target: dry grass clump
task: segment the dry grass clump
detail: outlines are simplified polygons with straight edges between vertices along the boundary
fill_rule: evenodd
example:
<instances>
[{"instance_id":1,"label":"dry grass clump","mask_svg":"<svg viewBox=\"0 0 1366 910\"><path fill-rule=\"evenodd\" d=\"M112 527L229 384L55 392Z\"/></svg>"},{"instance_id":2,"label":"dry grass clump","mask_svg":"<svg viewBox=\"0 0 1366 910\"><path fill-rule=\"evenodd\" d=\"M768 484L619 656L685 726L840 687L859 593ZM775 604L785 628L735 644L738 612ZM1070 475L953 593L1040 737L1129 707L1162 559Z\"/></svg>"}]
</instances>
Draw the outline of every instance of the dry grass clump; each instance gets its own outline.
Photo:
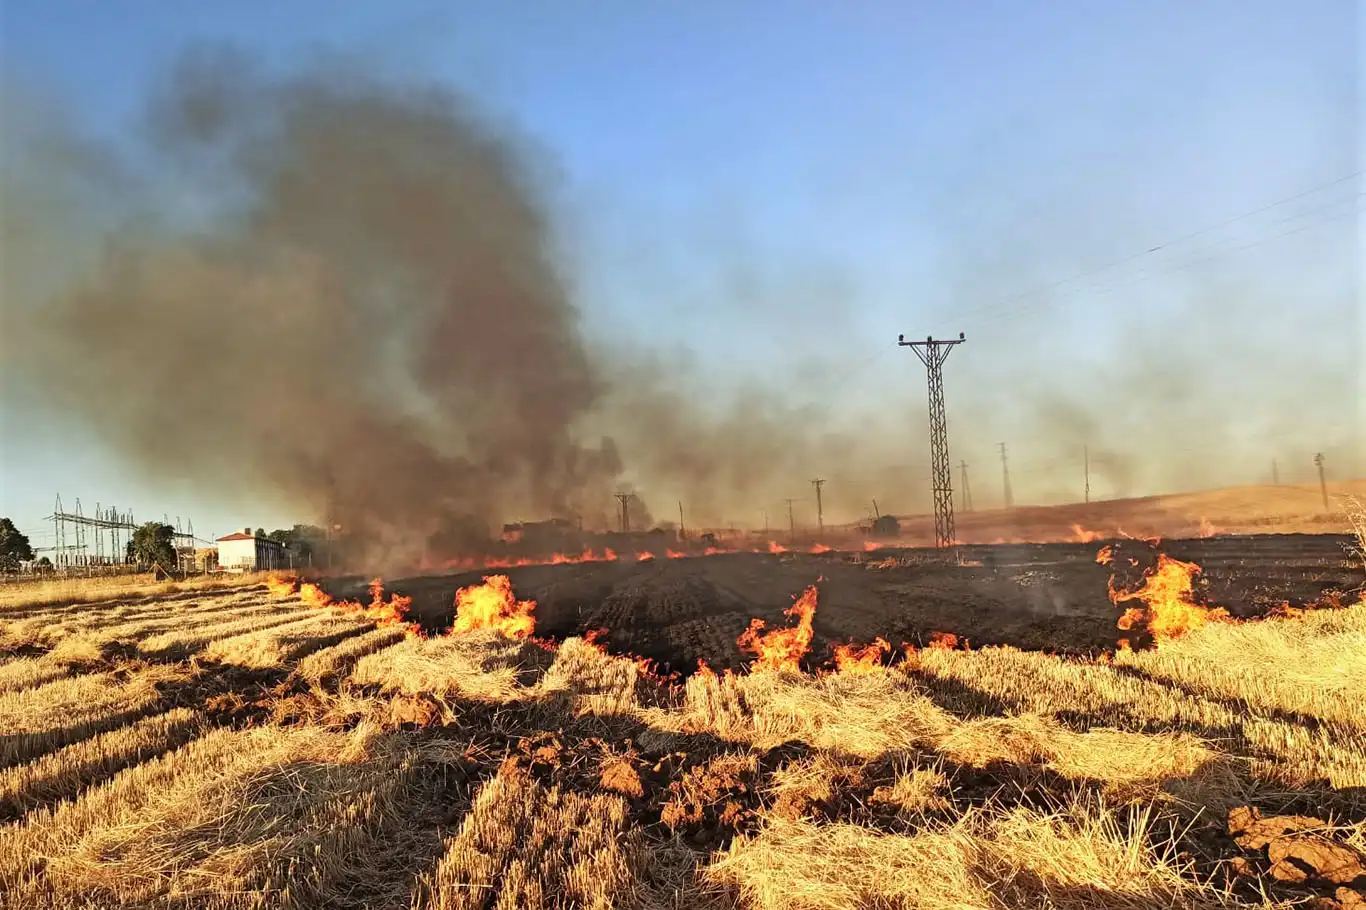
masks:
<instances>
[{"instance_id":1,"label":"dry grass clump","mask_svg":"<svg viewBox=\"0 0 1366 910\"><path fill-rule=\"evenodd\" d=\"M636 692L641 670L633 660L606 654L580 638L571 638L561 644L538 686L538 695L545 700L545 710L576 717L584 715L609 716L634 714L638 708Z\"/></svg>"},{"instance_id":2,"label":"dry grass clump","mask_svg":"<svg viewBox=\"0 0 1366 910\"><path fill-rule=\"evenodd\" d=\"M94 783L109 777L115 772L190 741L203 730L203 719L196 712L183 708L177 708L75 743L32 762L12 767L0 773L0 817L21 813L36 805L70 797Z\"/></svg>"},{"instance_id":3,"label":"dry grass clump","mask_svg":"<svg viewBox=\"0 0 1366 910\"><path fill-rule=\"evenodd\" d=\"M49 660L43 658L15 658L0 664L0 694L23 689L33 688L70 675L73 669L69 666Z\"/></svg>"},{"instance_id":4,"label":"dry grass clump","mask_svg":"<svg viewBox=\"0 0 1366 910\"><path fill-rule=\"evenodd\" d=\"M370 623L324 616L306 616L296 622L215 640L200 652L203 657L224 663L253 668L262 668L289 664L299 657L336 643L371 628Z\"/></svg>"},{"instance_id":5,"label":"dry grass clump","mask_svg":"<svg viewBox=\"0 0 1366 910\"><path fill-rule=\"evenodd\" d=\"M148 655L181 654L192 653L220 639L298 622L306 615L300 608L288 608L279 612L240 619L227 619L207 624L195 622L193 615L187 615L183 624L176 628L138 640L139 650Z\"/></svg>"},{"instance_id":6,"label":"dry grass clump","mask_svg":"<svg viewBox=\"0 0 1366 910\"><path fill-rule=\"evenodd\" d=\"M508 762L480 790L458 833L447 841L445 852L433 871L420 879L413 910L538 910L571 906L601 910L630 905L645 856L639 829L629 828L626 800L606 792L587 796L539 785L518 767Z\"/></svg>"},{"instance_id":7,"label":"dry grass clump","mask_svg":"<svg viewBox=\"0 0 1366 910\"><path fill-rule=\"evenodd\" d=\"M1214 624L1155 650L1118 653L1116 664L1180 686L1210 700L1222 699L1239 702L1238 709L1270 714L1301 714L1366 734L1366 605L1357 605L1349 609L1313 611L1299 618L1240 624Z\"/></svg>"},{"instance_id":8,"label":"dry grass clump","mask_svg":"<svg viewBox=\"0 0 1366 910\"><path fill-rule=\"evenodd\" d=\"M465 634L422 639L412 638L361 659L349 679L354 684L379 686L382 691L411 695L428 694L438 697L460 695L492 701L509 701L529 696L529 690L522 683L528 669L541 659L548 659L543 651L526 642L507 638L495 632L471 632Z\"/></svg>"},{"instance_id":9,"label":"dry grass clump","mask_svg":"<svg viewBox=\"0 0 1366 910\"><path fill-rule=\"evenodd\" d=\"M15 907L66 907L88 902L112 906L176 903L208 908L371 906L401 898L401 893L374 893L375 888L393 887L390 872L410 843L405 837L405 815L413 789L414 764L401 736L382 735L365 726L349 734L267 728L245 731L217 731L186 747L124 772L78 801L28 815L19 826L0 832L0 889Z\"/></svg>"},{"instance_id":10,"label":"dry grass clump","mask_svg":"<svg viewBox=\"0 0 1366 910\"><path fill-rule=\"evenodd\" d=\"M0 768L6 768L98 733L115 728L153 711L162 700L161 687L188 679L191 673L186 667L149 665L128 676L110 672L84 675L54 681L36 688L12 692L0 697Z\"/></svg>"},{"instance_id":11,"label":"dry grass clump","mask_svg":"<svg viewBox=\"0 0 1366 910\"><path fill-rule=\"evenodd\" d=\"M912 836L887 834L851 824L817 825L805 820L771 818L757 836L737 839L704 872L712 882L737 889L748 907L771 910L860 910L874 906L883 910L961 910L1012 907L1069 910L1231 907L1231 903L1195 882L1171 849L1154 836L1152 816L1139 810L1119 816L1097 804L1080 801L1051 816L1021 807L1007 812L970 812L955 823L926 826Z\"/></svg>"},{"instance_id":12,"label":"dry grass clump","mask_svg":"<svg viewBox=\"0 0 1366 910\"><path fill-rule=\"evenodd\" d=\"M816 747L867 758L915 750L931 750L956 763L980 767L999 762L1051 771L1072 779L1100 782L1114 798L1153 796L1167 781L1197 779L1208 797L1222 804L1234 798L1238 780L1221 753L1196 737L1181 733L1143 733L1104 728L1077 733L1047 716L1036 714L962 719L935 703L913 677L892 670L871 674L813 679L790 674L762 673L749 676L695 677L688 681L684 706L680 711L653 710L644 713L654 726L688 732L712 732L723 738L769 748L795 739Z\"/></svg>"},{"instance_id":13,"label":"dry grass clump","mask_svg":"<svg viewBox=\"0 0 1366 910\"><path fill-rule=\"evenodd\" d=\"M358 660L404 640L406 633L404 629L392 627L381 627L344 640L339 643L311 653L300 660L295 671L301 678L314 682L341 676L349 671Z\"/></svg>"},{"instance_id":14,"label":"dry grass clump","mask_svg":"<svg viewBox=\"0 0 1366 910\"><path fill-rule=\"evenodd\" d=\"M1324 780L1338 790L1366 786L1366 740L1360 735L1361 701L1344 697L1361 684L1349 678L1357 667L1366 672L1360 657L1332 644L1354 636L1366 613L1366 605L1347 610L1314 612L1296 620L1232 626L1209 626L1153 652L1118 656L1114 667L1003 647L970 652L929 649L917 655L920 672L950 682L988 702L1004 702L1007 710L1070 718L1068 723L1139 730L1187 731L1204 740L1219 740L1221 750L1245 760L1256 776L1278 786L1306 787ZM1328 642L1326 672L1315 672L1312 655L1314 635ZM1258 662L1235 655L1242 646L1264 649ZM1231 661L1247 675L1239 678L1221 668L1218 659ZM1224 640L1230 631L1235 633L1222 653L1209 641ZM1278 652L1286 655L1287 669L1276 668ZM1278 651L1273 645L1279 635L1288 642ZM1254 691L1265 676L1265 694Z\"/></svg>"},{"instance_id":15,"label":"dry grass clump","mask_svg":"<svg viewBox=\"0 0 1366 910\"><path fill-rule=\"evenodd\" d=\"M117 598L138 597L159 597L182 592L209 592L264 584L270 573L250 573L239 575L220 575L176 581L156 581L151 573L145 574L54 579L10 584L0 588L0 612L10 609L78 603L96 603Z\"/></svg>"}]
</instances>

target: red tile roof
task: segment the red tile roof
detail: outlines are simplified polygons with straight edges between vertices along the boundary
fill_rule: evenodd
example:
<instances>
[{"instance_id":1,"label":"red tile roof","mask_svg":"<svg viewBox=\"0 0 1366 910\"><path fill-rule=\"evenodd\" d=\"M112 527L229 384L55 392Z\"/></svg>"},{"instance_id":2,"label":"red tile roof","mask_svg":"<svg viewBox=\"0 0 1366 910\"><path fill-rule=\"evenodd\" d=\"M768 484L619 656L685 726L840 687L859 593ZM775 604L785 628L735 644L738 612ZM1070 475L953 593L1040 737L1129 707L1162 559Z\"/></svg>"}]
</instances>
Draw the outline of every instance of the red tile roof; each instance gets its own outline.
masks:
<instances>
[{"instance_id":1,"label":"red tile roof","mask_svg":"<svg viewBox=\"0 0 1366 910\"><path fill-rule=\"evenodd\" d=\"M255 535L238 532L223 537L217 538L217 541L249 540L256 539Z\"/></svg>"}]
</instances>

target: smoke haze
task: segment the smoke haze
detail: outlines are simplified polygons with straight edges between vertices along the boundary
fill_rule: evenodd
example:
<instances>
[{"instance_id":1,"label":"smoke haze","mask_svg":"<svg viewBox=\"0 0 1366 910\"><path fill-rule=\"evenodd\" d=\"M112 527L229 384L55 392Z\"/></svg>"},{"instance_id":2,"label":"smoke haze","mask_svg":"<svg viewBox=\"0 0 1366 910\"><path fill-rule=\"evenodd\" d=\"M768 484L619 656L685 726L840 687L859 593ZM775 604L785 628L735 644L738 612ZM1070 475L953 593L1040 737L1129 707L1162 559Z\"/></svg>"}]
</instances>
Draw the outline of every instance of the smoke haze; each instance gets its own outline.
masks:
<instances>
[{"instance_id":1,"label":"smoke haze","mask_svg":"<svg viewBox=\"0 0 1366 910\"><path fill-rule=\"evenodd\" d=\"M616 490L640 489L633 524L673 517L675 498L686 501L691 523L786 521L777 504L825 476L827 521L863 516L877 497L886 511L920 509L928 503L923 374L918 361L892 347L900 387L845 394L846 370L807 356L770 381L708 376L709 366L643 346L607 348L586 335L546 203L547 188L525 146L454 93L373 83L336 69L278 76L235 54L193 54L153 91L140 151L150 154L151 168L125 168L122 151L82 141L44 111L24 143L6 140L5 333L22 317L24 342L7 350L7 372L149 476L182 478L223 499L267 490L287 508L363 531L377 559L475 548L500 521L556 515L613 527ZM1297 329L1276 289L1193 286L1175 309L1137 308L1115 313L1112 345L1083 353L1034 324L977 335L947 365L953 455L972 461L979 507L994 505L996 439L1036 460L1066 460L1064 469L1014 476L1017 502L1078 499L1081 447L1090 445L1093 485L1115 495L1229 482L1230 465L1203 462L1210 448L1249 449L1260 435L1281 439L1313 424L1324 431L1303 445L1360 469L1350 346L1311 364L1284 361L1281 333ZM1028 285L1029 268L1005 261L987 286L960 285L961 299L991 302L998 286ZM757 318L824 320L829 316L810 304ZM825 401L786 393L824 371ZM736 295L771 300L742 269ZM1249 451L1242 472L1266 462L1265 451ZM951 308L941 334L958 328Z\"/></svg>"}]
</instances>

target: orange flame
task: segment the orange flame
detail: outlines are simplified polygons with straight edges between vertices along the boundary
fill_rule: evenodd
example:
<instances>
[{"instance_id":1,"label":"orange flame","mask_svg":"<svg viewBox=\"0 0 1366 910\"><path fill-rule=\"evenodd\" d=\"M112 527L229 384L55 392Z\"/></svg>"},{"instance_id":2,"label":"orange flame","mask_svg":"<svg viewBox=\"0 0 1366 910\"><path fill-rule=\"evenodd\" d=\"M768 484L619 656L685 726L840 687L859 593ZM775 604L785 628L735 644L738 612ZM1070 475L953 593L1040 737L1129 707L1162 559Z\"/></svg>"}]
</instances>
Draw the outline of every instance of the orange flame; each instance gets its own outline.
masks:
<instances>
[{"instance_id":1,"label":"orange flame","mask_svg":"<svg viewBox=\"0 0 1366 910\"><path fill-rule=\"evenodd\" d=\"M1105 536L1103 532L1089 530L1084 528L1079 524L1071 524L1072 538L1072 542L1089 543L1101 539Z\"/></svg>"},{"instance_id":2,"label":"orange flame","mask_svg":"<svg viewBox=\"0 0 1366 910\"><path fill-rule=\"evenodd\" d=\"M779 554L787 552L787 548L774 541L769 541L767 545L768 552L772 554Z\"/></svg>"},{"instance_id":3,"label":"orange flame","mask_svg":"<svg viewBox=\"0 0 1366 910\"><path fill-rule=\"evenodd\" d=\"M1099 550L1095 558L1095 562L1102 565L1109 565L1113 559L1113 545L1106 545Z\"/></svg>"},{"instance_id":4,"label":"orange flame","mask_svg":"<svg viewBox=\"0 0 1366 910\"><path fill-rule=\"evenodd\" d=\"M641 551L636 554L636 558L638 562L652 561L655 557L654 553L647 551Z\"/></svg>"},{"instance_id":5,"label":"orange flame","mask_svg":"<svg viewBox=\"0 0 1366 910\"><path fill-rule=\"evenodd\" d=\"M317 585L309 582L305 582L300 585L299 594L301 601L306 605L311 607L320 608L329 606L333 603L333 599Z\"/></svg>"},{"instance_id":6,"label":"orange flame","mask_svg":"<svg viewBox=\"0 0 1366 910\"><path fill-rule=\"evenodd\" d=\"M685 552L670 549L666 549L666 556L670 559L676 559L685 558L689 555Z\"/></svg>"},{"instance_id":7,"label":"orange flame","mask_svg":"<svg viewBox=\"0 0 1366 910\"><path fill-rule=\"evenodd\" d=\"M383 598L383 584L381 579L375 578L369 584L371 595L371 603L367 605L354 601L334 599L314 583L304 582L299 586L299 597L305 605L316 608L329 607L358 615L381 626L392 625L405 626L410 634L417 634L418 624L407 622L406 615L412 601L411 597L395 595L386 603Z\"/></svg>"},{"instance_id":8,"label":"orange flame","mask_svg":"<svg viewBox=\"0 0 1366 910\"><path fill-rule=\"evenodd\" d=\"M872 552L883 548L883 544L879 542L865 540L862 545L865 552Z\"/></svg>"},{"instance_id":9,"label":"orange flame","mask_svg":"<svg viewBox=\"0 0 1366 910\"><path fill-rule=\"evenodd\" d=\"M412 602L412 597L393 594L386 603L383 594L383 581L377 577L370 581L371 603L361 609L365 618L373 621L378 625L401 625L408 626L410 632L416 632L418 626L406 621L406 616Z\"/></svg>"},{"instance_id":10,"label":"orange flame","mask_svg":"<svg viewBox=\"0 0 1366 910\"><path fill-rule=\"evenodd\" d=\"M278 575L267 576L266 583L270 596L282 599L292 596L296 590L295 578Z\"/></svg>"},{"instance_id":11,"label":"orange flame","mask_svg":"<svg viewBox=\"0 0 1366 910\"><path fill-rule=\"evenodd\" d=\"M510 580L504 574L485 577L484 583L460 589L456 594L456 617L449 634L457 634L479 629L492 629L512 638L528 638L534 630L533 612L536 606L535 600L517 601L513 593Z\"/></svg>"},{"instance_id":12,"label":"orange flame","mask_svg":"<svg viewBox=\"0 0 1366 910\"><path fill-rule=\"evenodd\" d=\"M1208 538L1213 537L1219 534L1220 530L1205 517L1201 516L1199 524L1198 536L1201 538Z\"/></svg>"},{"instance_id":13,"label":"orange flame","mask_svg":"<svg viewBox=\"0 0 1366 910\"><path fill-rule=\"evenodd\" d=\"M1159 553L1157 566L1145 576L1143 586L1132 592L1122 592L1114 590L1112 577L1110 585L1110 599L1117 605L1127 601L1139 600L1144 606L1128 608L1117 623L1118 628L1128 630L1144 624L1157 642L1174 639L1210 623L1229 620L1229 614L1223 609L1205 607L1192 601L1193 576L1201 571L1198 565L1175 559L1164 553Z\"/></svg>"},{"instance_id":14,"label":"orange flame","mask_svg":"<svg viewBox=\"0 0 1366 910\"><path fill-rule=\"evenodd\" d=\"M929 646L932 648L948 650L955 649L959 644L960 640L958 636L952 633L942 632L931 632L929 639ZM966 647L966 641L963 646Z\"/></svg>"},{"instance_id":15,"label":"orange flame","mask_svg":"<svg viewBox=\"0 0 1366 910\"><path fill-rule=\"evenodd\" d=\"M890 644L879 636L870 644L861 646L854 643L843 645L836 645L834 649L834 660L837 672L858 675L870 673L882 666L882 657L891 650Z\"/></svg>"},{"instance_id":16,"label":"orange flame","mask_svg":"<svg viewBox=\"0 0 1366 910\"><path fill-rule=\"evenodd\" d=\"M800 661L809 649L813 633L812 623L817 603L817 587L811 584L784 614L799 620L796 626L774 630L765 634L766 624L759 618L752 619L749 628L737 638L737 644L741 649L753 652L758 658L751 665L751 670L783 670L800 671Z\"/></svg>"}]
</instances>

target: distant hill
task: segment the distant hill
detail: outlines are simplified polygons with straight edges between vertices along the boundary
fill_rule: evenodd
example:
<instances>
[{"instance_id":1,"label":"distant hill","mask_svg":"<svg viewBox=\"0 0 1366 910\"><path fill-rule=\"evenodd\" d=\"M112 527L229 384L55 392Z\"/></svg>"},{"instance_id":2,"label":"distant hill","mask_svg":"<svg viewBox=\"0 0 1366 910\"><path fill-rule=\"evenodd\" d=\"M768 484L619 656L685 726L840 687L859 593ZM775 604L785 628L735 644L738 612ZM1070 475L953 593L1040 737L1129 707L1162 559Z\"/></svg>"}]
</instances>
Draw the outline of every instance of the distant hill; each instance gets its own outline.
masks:
<instances>
[{"instance_id":1,"label":"distant hill","mask_svg":"<svg viewBox=\"0 0 1366 910\"><path fill-rule=\"evenodd\" d=\"M1351 530L1346 516L1347 500L1354 497L1366 507L1366 478L1329 483L1330 510L1325 511L1319 485L1261 485L1224 488L1198 492L1071 504L959 513L955 519L958 539L970 543L1017 540L1040 541L1061 541L1115 536L1121 532L1134 536L1192 537L1222 534L1293 533L1345 533ZM915 543L933 541L932 515L901 517L902 540Z\"/></svg>"}]
</instances>

